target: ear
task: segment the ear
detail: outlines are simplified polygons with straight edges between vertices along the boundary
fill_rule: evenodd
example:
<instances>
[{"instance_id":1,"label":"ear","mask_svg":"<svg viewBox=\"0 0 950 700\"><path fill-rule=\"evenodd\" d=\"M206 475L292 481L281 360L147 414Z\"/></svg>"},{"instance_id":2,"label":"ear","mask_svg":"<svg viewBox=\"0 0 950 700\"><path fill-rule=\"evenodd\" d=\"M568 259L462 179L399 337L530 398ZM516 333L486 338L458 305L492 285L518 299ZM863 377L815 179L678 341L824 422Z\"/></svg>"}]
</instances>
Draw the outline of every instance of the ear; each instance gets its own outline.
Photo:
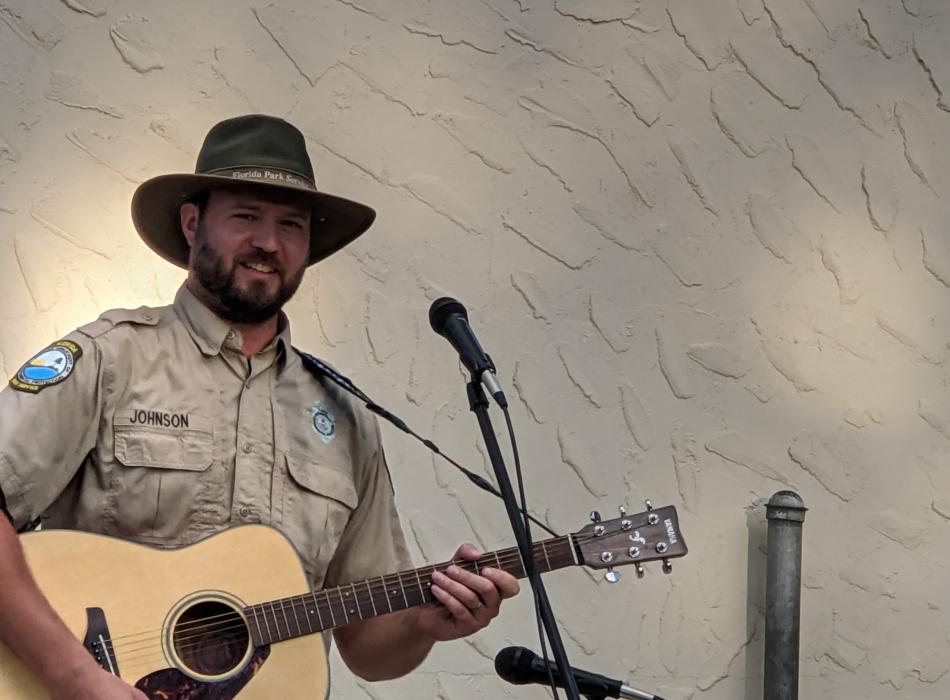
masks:
<instances>
[{"instance_id":1,"label":"ear","mask_svg":"<svg viewBox=\"0 0 950 700\"><path fill-rule=\"evenodd\" d=\"M189 247L193 247L200 218L200 212L199 208L196 204L189 202L181 204L180 211L180 225Z\"/></svg>"}]
</instances>

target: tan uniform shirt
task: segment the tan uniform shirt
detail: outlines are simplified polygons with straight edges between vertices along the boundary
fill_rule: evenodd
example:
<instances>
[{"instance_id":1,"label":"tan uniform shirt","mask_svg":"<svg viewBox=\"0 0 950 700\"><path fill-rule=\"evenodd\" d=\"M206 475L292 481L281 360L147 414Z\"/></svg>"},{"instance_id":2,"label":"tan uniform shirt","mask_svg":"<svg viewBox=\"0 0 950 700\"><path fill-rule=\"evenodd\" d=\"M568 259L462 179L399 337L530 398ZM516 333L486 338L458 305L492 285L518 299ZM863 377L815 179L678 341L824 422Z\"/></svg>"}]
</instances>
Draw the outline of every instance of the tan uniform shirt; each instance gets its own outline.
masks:
<instances>
[{"instance_id":1,"label":"tan uniform shirt","mask_svg":"<svg viewBox=\"0 0 950 700\"><path fill-rule=\"evenodd\" d=\"M241 337L183 287L170 307L110 311L66 337L82 350L68 377L33 394L6 387L0 394L0 487L17 526L43 514L44 527L79 529L161 546L182 546L237 524L260 522L278 527L295 545L314 589L405 569L411 566L397 515L376 419L333 382L313 379L291 347L287 323L272 343L251 358L243 357Z\"/></svg>"}]
</instances>

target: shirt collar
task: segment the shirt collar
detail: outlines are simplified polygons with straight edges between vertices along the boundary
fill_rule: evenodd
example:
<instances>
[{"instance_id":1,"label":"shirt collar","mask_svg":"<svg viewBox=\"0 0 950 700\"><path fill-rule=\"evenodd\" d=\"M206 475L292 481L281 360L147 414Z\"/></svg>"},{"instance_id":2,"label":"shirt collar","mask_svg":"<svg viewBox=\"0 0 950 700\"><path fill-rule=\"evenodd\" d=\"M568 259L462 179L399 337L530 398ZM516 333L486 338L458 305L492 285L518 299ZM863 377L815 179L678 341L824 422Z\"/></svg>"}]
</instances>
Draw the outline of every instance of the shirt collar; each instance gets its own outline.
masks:
<instances>
[{"instance_id":1,"label":"shirt collar","mask_svg":"<svg viewBox=\"0 0 950 700\"><path fill-rule=\"evenodd\" d=\"M215 314L203 303L183 284L177 292L173 306L196 344L204 355L211 356L219 354L226 343L234 343L235 348L241 350L240 333L231 327L226 321ZM278 317L278 333L272 341L259 352L264 353L276 348L277 352L277 360L281 369L285 363L287 354L292 345L288 316L281 311Z\"/></svg>"}]
</instances>

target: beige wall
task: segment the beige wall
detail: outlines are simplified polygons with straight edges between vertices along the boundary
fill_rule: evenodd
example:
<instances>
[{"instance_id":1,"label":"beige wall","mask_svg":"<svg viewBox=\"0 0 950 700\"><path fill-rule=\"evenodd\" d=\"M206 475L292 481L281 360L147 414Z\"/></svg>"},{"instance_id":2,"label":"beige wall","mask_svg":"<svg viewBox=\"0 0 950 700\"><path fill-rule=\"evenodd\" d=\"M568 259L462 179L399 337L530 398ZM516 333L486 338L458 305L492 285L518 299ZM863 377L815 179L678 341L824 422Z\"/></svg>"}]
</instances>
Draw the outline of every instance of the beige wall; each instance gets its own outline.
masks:
<instances>
[{"instance_id":1,"label":"beige wall","mask_svg":"<svg viewBox=\"0 0 950 700\"><path fill-rule=\"evenodd\" d=\"M364 238L311 273L291 308L296 342L336 363L378 398L473 468L487 471L452 350L426 328L427 304L444 293L463 299L509 390L534 509L562 532L580 529L592 507L611 514L621 502L639 510L643 497L677 505L691 553L666 578L653 566L641 582L629 571L616 587L576 569L548 579L573 662L629 679L670 698L734 699L759 697L763 632L762 500L784 486L799 490L807 504L802 651L802 698L946 698L950 692L948 580L950 401L947 396L950 248L947 230L950 132L950 11L943 0L387 0L257 1L7 0L0 5L0 364L7 376L34 351L107 307L169 302L182 275L150 254L131 230L127 203L137 183L156 173L189 170L206 129L218 119L255 110L285 116L306 131L322 187L369 202L380 220ZM385 436L405 523L418 563L443 560L462 539L493 548L510 543L501 506L391 429ZM526 595L493 627L470 640L441 646L415 675L391 684L364 686L339 669L333 698L505 698L489 659L506 643L537 645Z\"/></svg>"}]
</instances>

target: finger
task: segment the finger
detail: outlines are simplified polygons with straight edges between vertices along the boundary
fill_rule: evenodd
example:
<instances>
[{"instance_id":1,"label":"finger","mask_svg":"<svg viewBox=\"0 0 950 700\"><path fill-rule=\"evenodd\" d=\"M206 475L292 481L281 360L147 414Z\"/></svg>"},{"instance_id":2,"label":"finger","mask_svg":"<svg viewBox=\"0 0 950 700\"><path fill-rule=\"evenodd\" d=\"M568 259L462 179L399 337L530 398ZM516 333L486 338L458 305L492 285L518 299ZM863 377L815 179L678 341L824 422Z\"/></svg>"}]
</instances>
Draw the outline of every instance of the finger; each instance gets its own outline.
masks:
<instances>
[{"instance_id":1,"label":"finger","mask_svg":"<svg viewBox=\"0 0 950 700\"><path fill-rule=\"evenodd\" d=\"M487 578L469 571L460 567L450 566L445 572L454 580L475 591L485 604L493 607L497 610L498 605L500 604L501 596L494 582Z\"/></svg>"},{"instance_id":2,"label":"finger","mask_svg":"<svg viewBox=\"0 0 950 700\"><path fill-rule=\"evenodd\" d=\"M433 585L431 588L432 593L457 620L469 626L475 627L479 624L470 608L465 605L462 601L438 585Z\"/></svg>"},{"instance_id":3,"label":"finger","mask_svg":"<svg viewBox=\"0 0 950 700\"><path fill-rule=\"evenodd\" d=\"M473 561L477 560L482 556L480 551L471 543L465 543L460 546L455 553L455 557L460 557L468 561Z\"/></svg>"},{"instance_id":4,"label":"finger","mask_svg":"<svg viewBox=\"0 0 950 700\"><path fill-rule=\"evenodd\" d=\"M520 585L517 579L509 573L496 569L490 568L486 568L481 570L481 576L491 581L497 589L502 599L512 598L520 592Z\"/></svg>"},{"instance_id":5,"label":"finger","mask_svg":"<svg viewBox=\"0 0 950 700\"><path fill-rule=\"evenodd\" d=\"M444 572L433 572L433 582L444 590L460 601L469 610L475 612L484 606L488 602L481 597L480 591L459 581L452 577L452 571L458 567L449 567L448 571ZM485 579L484 581L488 588L494 589L494 585ZM458 572L453 572L457 576Z\"/></svg>"}]
</instances>

